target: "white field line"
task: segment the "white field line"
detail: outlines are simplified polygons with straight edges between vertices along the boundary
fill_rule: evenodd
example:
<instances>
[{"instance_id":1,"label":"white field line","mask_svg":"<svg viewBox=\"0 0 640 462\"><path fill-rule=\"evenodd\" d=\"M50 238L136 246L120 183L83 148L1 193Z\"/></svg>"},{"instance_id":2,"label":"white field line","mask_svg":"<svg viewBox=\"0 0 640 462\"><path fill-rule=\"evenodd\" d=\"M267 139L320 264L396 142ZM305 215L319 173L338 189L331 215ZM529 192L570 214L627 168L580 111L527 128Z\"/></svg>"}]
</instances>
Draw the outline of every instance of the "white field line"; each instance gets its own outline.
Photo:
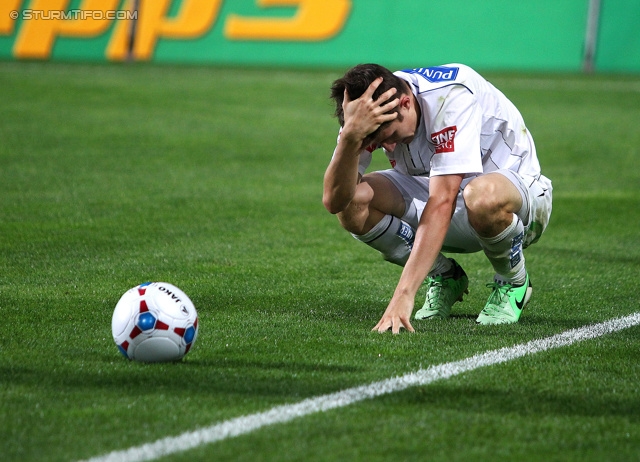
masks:
<instances>
[{"instance_id":1,"label":"white field line","mask_svg":"<svg viewBox=\"0 0 640 462\"><path fill-rule=\"evenodd\" d=\"M480 368L509 361L528 355L570 345L577 342L595 338L640 324L640 312L631 315L597 324L574 329L546 338L483 353L458 361L433 366L397 377L313 398L306 399L298 403L278 406L267 411L235 418L210 426L176 436L163 438L153 442L89 459L88 462L132 462L152 460L175 453L186 451L200 446L245 434L269 425L288 422L294 419L315 413L347 406L357 402L406 389L410 387L421 386Z\"/></svg>"}]
</instances>

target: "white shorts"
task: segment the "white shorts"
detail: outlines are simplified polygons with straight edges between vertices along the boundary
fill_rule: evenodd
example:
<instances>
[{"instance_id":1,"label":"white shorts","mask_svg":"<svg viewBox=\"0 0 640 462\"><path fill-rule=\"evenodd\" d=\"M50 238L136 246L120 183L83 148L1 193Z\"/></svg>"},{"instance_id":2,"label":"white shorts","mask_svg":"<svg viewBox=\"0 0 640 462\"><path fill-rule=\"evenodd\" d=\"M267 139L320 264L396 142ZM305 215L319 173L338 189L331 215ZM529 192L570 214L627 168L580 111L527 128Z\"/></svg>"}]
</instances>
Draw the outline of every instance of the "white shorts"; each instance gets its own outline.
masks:
<instances>
[{"instance_id":1,"label":"white shorts","mask_svg":"<svg viewBox=\"0 0 640 462\"><path fill-rule=\"evenodd\" d=\"M552 185L549 179L541 175L538 179L528 176L524 177L517 173L510 170L497 170L490 173L500 173L510 180L521 193L523 205L518 214L526 228L524 248L537 241L547 227L552 212ZM390 169L376 172L388 178L397 188L401 193L405 201L405 213L402 219L416 229L429 196L429 178L405 175L394 170ZM470 226L461 190L457 198L456 207L442 248L442 252L459 253L470 253L480 251L481 247L475 232Z\"/></svg>"}]
</instances>

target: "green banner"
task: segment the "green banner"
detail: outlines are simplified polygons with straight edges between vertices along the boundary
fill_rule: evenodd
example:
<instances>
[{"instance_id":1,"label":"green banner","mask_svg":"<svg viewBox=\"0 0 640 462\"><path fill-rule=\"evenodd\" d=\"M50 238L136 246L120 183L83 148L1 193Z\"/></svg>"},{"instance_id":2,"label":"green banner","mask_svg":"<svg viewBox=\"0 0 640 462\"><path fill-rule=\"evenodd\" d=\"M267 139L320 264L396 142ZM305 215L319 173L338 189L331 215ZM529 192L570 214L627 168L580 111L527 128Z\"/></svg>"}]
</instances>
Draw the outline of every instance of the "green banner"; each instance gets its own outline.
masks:
<instances>
[{"instance_id":1,"label":"green banner","mask_svg":"<svg viewBox=\"0 0 640 462\"><path fill-rule=\"evenodd\" d=\"M483 69L549 70L574 71L582 69L588 0L459 0L454 3L442 0L3 0L0 4L0 58L25 60L140 61L250 65L346 66L361 62L377 62L392 67L423 66L449 62L462 62ZM597 71L640 71L640 36L637 32L640 15L640 1L620 0L614 4L605 2L601 12L600 31L595 62Z\"/></svg>"}]
</instances>

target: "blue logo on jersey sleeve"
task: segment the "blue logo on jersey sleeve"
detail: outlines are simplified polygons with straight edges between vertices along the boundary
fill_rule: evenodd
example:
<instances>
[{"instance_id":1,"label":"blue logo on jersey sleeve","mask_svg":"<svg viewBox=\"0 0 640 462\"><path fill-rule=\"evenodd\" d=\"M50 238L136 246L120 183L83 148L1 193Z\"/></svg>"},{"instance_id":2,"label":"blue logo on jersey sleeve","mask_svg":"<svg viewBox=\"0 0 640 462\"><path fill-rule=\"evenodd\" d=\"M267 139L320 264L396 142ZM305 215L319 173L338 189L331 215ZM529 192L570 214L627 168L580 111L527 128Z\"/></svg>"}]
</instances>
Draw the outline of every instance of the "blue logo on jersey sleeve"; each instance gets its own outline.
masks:
<instances>
[{"instance_id":1,"label":"blue logo on jersey sleeve","mask_svg":"<svg viewBox=\"0 0 640 462\"><path fill-rule=\"evenodd\" d=\"M422 68L410 69L402 71L404 72L414 74L418 74L422 76L430 82L434 83L452 81L456 79L458 74L459 68L457 67L435 66L437 67Z\"/></svg>"}]
</instances>

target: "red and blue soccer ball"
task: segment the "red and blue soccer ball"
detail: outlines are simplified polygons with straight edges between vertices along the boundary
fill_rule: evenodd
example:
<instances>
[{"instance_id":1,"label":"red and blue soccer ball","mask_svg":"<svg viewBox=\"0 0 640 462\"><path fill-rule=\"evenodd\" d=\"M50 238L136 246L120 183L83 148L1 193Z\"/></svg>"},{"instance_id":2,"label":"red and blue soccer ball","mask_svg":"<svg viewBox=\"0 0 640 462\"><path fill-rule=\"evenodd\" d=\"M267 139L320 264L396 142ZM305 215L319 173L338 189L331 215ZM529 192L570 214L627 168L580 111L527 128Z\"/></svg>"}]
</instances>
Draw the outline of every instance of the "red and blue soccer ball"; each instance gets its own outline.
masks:
<instances>
[{"instance_id":1,"label":"red and blue soccer ball","mask_svg":"<svg viewBox=\"0 0 640 462\"><path fill-rule=\"evenodd\" d=\"M198 316L194 305L187 295L174 285L160 282L142 284L127 291L121 298L115 308L112 319L112 332L114 340L121 353L128 359L145 362L157 362L178 361L188 353L195 343L198 332Z\"/></svg>"}]
</instances>

